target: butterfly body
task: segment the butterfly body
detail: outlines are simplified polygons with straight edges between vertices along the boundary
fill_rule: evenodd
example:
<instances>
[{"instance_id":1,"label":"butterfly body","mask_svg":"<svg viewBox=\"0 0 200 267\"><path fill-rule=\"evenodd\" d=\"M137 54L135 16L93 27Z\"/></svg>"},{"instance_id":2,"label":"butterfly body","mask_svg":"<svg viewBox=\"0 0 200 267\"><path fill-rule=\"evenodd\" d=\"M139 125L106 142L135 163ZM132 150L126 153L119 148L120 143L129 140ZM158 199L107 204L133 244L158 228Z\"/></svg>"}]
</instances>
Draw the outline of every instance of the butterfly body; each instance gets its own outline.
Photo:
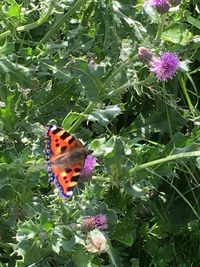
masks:
<instances>
[{"instance_id":1,"label":"butterfly body","mask_svg":"<svg viewBox=\"0 0 200 267\"><path fill-rule=\"evenodd\" d=\"M68 198L72 195L82 171L86 157L93 152L84 147L84 145L77 138L70 134L65 131L65 130L54 125L49 125L46 130L46 137L47 141L46 148L46 155L48 166L49 180L55 183L55 185L60 189L62 197Z\"/></svg>"}]
</instances>

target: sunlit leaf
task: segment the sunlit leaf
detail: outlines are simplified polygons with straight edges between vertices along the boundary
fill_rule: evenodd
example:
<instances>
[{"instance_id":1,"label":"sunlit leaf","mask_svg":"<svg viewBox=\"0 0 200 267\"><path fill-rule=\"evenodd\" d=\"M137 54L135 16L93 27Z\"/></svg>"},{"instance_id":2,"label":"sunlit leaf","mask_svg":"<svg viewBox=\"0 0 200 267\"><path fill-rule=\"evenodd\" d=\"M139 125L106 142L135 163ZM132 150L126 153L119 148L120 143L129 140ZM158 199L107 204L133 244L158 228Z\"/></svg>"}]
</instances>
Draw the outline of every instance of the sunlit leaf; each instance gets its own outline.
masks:
<instances>
[{"instance_id":1,"label":"sunlit leaf","mask_svg":"<svg viewBox=\"0 0 200 267\"><path fill-rule=\"evenodd\" d=\"M7 13L9 17L20 17L21 7L19 4L15 3L13 3L8 9Z\"/></svg>"},{"instance_id":2,"label":"sunlit leaf","mask_svg":"<svg viewBox=\"0 0 200 267\"><path fill-rule=\"evenodd\" d=\"M122 110L122 106L121 108L120 105L115 105L111 106L107 106L106 109L97 109L92 112L88 117L88 120L94 121L98 121L101 125L105 126L109 124L114 118L121 114Z\"/></svg>"},{"instance_id":3,"label":"sunlit leaf","mask_svg":"<svg viewBox=\"0 0 200 267\"><path fill-rule=\"evenodd\" d=\"M64 119L62 123L63 128L67 130L71 127L76 120L84 116L80 114L75 112L70 112Z\"/></svg>"},{"instance_id":4,"label":"sunlit leaf","mask_svg":"<svg viewBox=\"0 0 200 267\"><path fill-rule=\"evenodd\" d=\"M170 42L177 44L185 45L190 42L192 41L193 34L188 30L181 26L177 26L175 27L163 32L161 37L162 39L162 40Z\"/></svg>"}]
</instances>

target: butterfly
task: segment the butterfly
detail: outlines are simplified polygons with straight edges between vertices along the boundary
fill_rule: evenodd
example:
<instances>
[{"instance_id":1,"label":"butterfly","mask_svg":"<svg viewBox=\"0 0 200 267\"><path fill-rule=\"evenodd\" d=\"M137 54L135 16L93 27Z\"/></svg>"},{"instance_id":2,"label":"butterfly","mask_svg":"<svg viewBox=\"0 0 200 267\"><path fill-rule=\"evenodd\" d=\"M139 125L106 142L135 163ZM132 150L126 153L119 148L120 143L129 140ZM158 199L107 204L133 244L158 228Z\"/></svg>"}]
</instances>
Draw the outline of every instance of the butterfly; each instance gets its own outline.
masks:
<instances>
[{"instance_id":1,"label":"butterfly","mask_svg":"<svg viewBox=\"0 0 200 267\"><path fill-rule=\"evenodd\" d=\"M49 181L52 182L59 188L61 196L65 198L71 197L81 175L81 172L83 168L86 157L93 152L85 147L79 139L67 132L63 129L54 125L48 125L45 132L46 142L46 146L45 151L48 167Z\"/></svg>"}]
</instances>

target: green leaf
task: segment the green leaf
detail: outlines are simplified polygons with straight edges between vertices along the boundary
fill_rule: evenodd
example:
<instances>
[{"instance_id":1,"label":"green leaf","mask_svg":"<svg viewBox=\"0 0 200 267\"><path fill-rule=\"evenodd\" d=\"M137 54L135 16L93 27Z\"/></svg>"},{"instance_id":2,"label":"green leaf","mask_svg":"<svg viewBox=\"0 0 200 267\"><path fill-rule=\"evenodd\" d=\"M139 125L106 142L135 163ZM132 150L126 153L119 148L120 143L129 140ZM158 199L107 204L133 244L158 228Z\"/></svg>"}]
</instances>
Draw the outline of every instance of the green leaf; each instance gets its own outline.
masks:
<instances>
[{"instance_id":1,"label":"green leaf","mask_svg":"<svg viewBox=\"0 0 200 267\"><path fill-rule=\"evenodd\" d=\"M1 199L10 200L15 198L16 196L16 191L15 193L11 185L12 184L3 184L5 185L0 185L0 193Z\"/></svg>"},{"instance_id":2,"label":"green leaf","mask_svg":"<svg viewBox=\"0 0 200 267\"><path fill-rule=\"evenodd\" d=\"M92 68L91 68L87 62L80 60L78 61L71 65L69 65L69 67L73 76L75 77L79 76L80 80L80 83L82 87L83 91L88 98L92 100L96 100L99 99L100 94L104 93L102 91L103 87L99 78L99 73Z\"/></svg>"},{"instance_id":3,"label":"green leaf","mask_svg":"<svg viewBox=\"0 0 200 267\"><path fill-rule=\"evenodd\" d=\"M53 72L54 76L58 78L59 80L64 82L66 83L70 82L73 78L70 74L70 72L60 63L55 64L53 61L49 60L45 61L41 61L41 63L44 67Z\"/></svg>"},{"instance_id":4,"label":"green leaf","mask_svg":"<svg viewBox=\"0 0 200 267\"><path fill-rule=\"evenodd\" d=\"M97 109L92 112L88 117L88 120L94 121L98 121L102 126L106 126L116 117L121 114L122 110L122 105L114 105L110 106L107 106L104 110L102 109Z\"/></svg>"},{"instance_id":5,"label":"green leaf","mask_svg":"<svg viewBox=\"0 0 200 267\"><path fill-rule=\"evenodd\" d=\"M65 252L68 252L73 250L75 245L75 241L74 237L70 240L62 240L62 246Z\"/></svg>"},{"instance_id":6,"label":"green leaf","mask_svg":"<svg viewBox=\"0 0 200 267\"><path fill-rule=\"evenodd\" d=\"M61 241L62 242L59 238L57 239L55 244L52 244L52 251L53 251L58 254L60 253L60 249L62 245Z\"/></svg>"},{"instance_id":7,"label":"green leaf","mask_svg":"<svg viewBox=\"0 0 200 267\"><path fill-rule=\"evenodd\" d=\"M138 186L137 184L131 185L127 182L126 183L125 181L124 188L128 194L129 194L133 197L138 198L140 198L145 195L146 192L144 191L143 190L138 183Z\"/></svg>"},{"instance_id":8,"label":"green leaf","mask_svg":"<svg viewBox=\"0 0 200 267\"><path fill-rule=\"evenodd\" d=\"M123 167L122 163L123 161L124 149L123 144L120 138L116 136L112 136L110 140L106 143L104 148L105 152L105 165L109 174L111 175L111 182L117 186L119 186L119 182L124 178L123 173Z\"/></svg>"},{"instance_id":9,"label":"green leaf","mask_svg":"<svg viewBox=\"0 0 200 267\"><path fill-rule=\"evenodd\" d=\"M136 238L136 230L134 226L134 222L133 222L130 217L129 219L127 215L126 217L124 217L122 221L117 224L116 227L115 232L113 236L113 239L118 241L128 246L132 246L133 243Z\"/></svg>"},{"instance_id":10,"label":"green leaf","mask_svg":"<svg viewBox=\"0 0 200 267\"><path fill-rule=\"evenodd\" d=\"M191 16L188 16L187 19L188 23L189 23L199 29L200 29L200 21Z\"/></svg>"},{"instance_id":11,"label":"green leaf","mask_svg":"<svg viewBox=\"0 0 200 267\"><path fill-rule=\"evenodd\" d=\"M10 74L13 80L11 81L16 83L17 82L22 86L27 88L36 89L37 89L38 85L36 80L30 78L30 69L20 64L11 62L9 59L4 57L3 59L0 59L0 71L2 76L2 73L9 74Z\"/></svg>"},{"instance_id":12,"label":"green leaf","mask_svg":"<svg viewBox=\"0 0 200 267\"><path fill-rule=\"evenodd\" d=\"M90 266L91 257L89 253L87 252L86 251L82 245L78 244L77 243L76 248L73 253L73 256L77 267L88 266Z\"/></svg>"},{"instance_id":13,"label":"green leaf","mask_svg":"<svg viewBox=\"0 0 200 267\"><path fill-rule=\"evenodd\" d=\"M173 28L166 31L162 33L161 38L162 40L177 44L184 45L185 45L192 41L193 34L188 30L186 29L182 26L177 26Z\"/></svg>"},{"instance_id":14,"label":"green leaf","mask_svg":"<svg viewBox=\"0 0 200 267\"><path fill-rule=\"evenodd\" d=\"M0 55L8 55L12 53L13 51L13 45L7 42L7 41L2 45L4 46L0 46Z\"/></svg>"},{"instance_id":15,"label":"green leaf","mask_svg":"<svg viewBox=\"0 0 200 267\"><path fill-rule=\"evenodd\" d=\"M11 95L8 95L6 100L6 104L5 108L1 108L0 110L0 114L3 122L4 122L5 127L8 131L12 131L16 124L17 123L16 116L15 112L14 111L16 102L15 104L15 102L17 98L17 96L13 94L14 95L10 94Z\"/></svg>"},{"instance_id":16,"label":"green leaf","mask_svg":"<svg viewBox=\"0 0 200 267\"><path fill-rule=\"evenodd\" d=\"M21 7L19 4L15 3L11 5L8 9L7 13L9 17L20 17Z\"/></svg>"},{"instance_id":17,"label":"green leaf","mask_svg":"<svg viewBox=\"0 0 200 267\"><path fill-rule=\"evenodd\" d=\"M41 252L40 248L37 243L36 241L32 240L23 240L18 244L16 250L15 248L15 253L17 253L17 255L22 257L22 260L17 260L17 262L16 267L18 267L29 266L29 265L34 263L35 262L40 258Z\"/></svg>"},{"instance_id":18,"label":"green leaf","mask_svg":"<svg viewBox=\"0 0 200 267\"><path fill-rule=\"evenodd\" d=\"M73 112L69 112L68 114L64 119L62 123L62 127L67 130L70 129L70 128L76 120L84 116L84 115L79 114L81 113Z\"/></svg>"}]
</instances>

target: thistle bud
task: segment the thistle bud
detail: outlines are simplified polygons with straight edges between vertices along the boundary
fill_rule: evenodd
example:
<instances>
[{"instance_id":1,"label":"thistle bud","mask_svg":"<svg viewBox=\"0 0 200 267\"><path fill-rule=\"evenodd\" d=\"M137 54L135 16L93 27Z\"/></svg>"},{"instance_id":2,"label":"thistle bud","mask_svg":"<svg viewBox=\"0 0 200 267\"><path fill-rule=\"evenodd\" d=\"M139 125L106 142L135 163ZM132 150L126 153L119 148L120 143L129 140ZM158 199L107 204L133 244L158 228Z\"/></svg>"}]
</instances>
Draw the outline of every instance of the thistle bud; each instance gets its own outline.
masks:
<instances>
[{"instance_id":1,"label":"thistle bud","mask_svg":"<svg viewBox=\"0 0 200 267\"><path fill-rule=\"evenodd\" d=\"M139 47L138 50L138 55L140 59L144 62L148 63L152 58L152 52L148 49L144 47Z\"/></svg>"},{"instance_id":2,"label":"thistle bud","mask_svg":"<svg viewBox=\"0 0 200 267\"><path fill-rule=\"evenodd\" d=\"M107 240L105 236L100 230L96 229L95 229L88 233L86 241L86 245L85 246L88 251L92 253L103 253L107 251L108 247L108 245Z\"/></svg>"},{"instance_id":3,"label":"thistle bud","mask_svg":"<svg viewBox=\"0 0 200 267\"><path fill-rule=\"evenodd\" d=\"M166 0L149 0L148 3L148 4L156 9L159 14L163 14L167 13L170 7L168 1Z\"/></svg>"},{"instance_id":4,"label":"thistle bud","mask_svg":"<svg viewBox=\"0 0 200 267\"><path fill-rule=\"evenodd\" d=\"M81 228L85 231L90 231L96 228L103 230L107 229L108 225L107 224L107 219L106 215L101 214L97 214L99 215L85 217L82 221L81 224Z\"/></svg>"}]
</instances>

